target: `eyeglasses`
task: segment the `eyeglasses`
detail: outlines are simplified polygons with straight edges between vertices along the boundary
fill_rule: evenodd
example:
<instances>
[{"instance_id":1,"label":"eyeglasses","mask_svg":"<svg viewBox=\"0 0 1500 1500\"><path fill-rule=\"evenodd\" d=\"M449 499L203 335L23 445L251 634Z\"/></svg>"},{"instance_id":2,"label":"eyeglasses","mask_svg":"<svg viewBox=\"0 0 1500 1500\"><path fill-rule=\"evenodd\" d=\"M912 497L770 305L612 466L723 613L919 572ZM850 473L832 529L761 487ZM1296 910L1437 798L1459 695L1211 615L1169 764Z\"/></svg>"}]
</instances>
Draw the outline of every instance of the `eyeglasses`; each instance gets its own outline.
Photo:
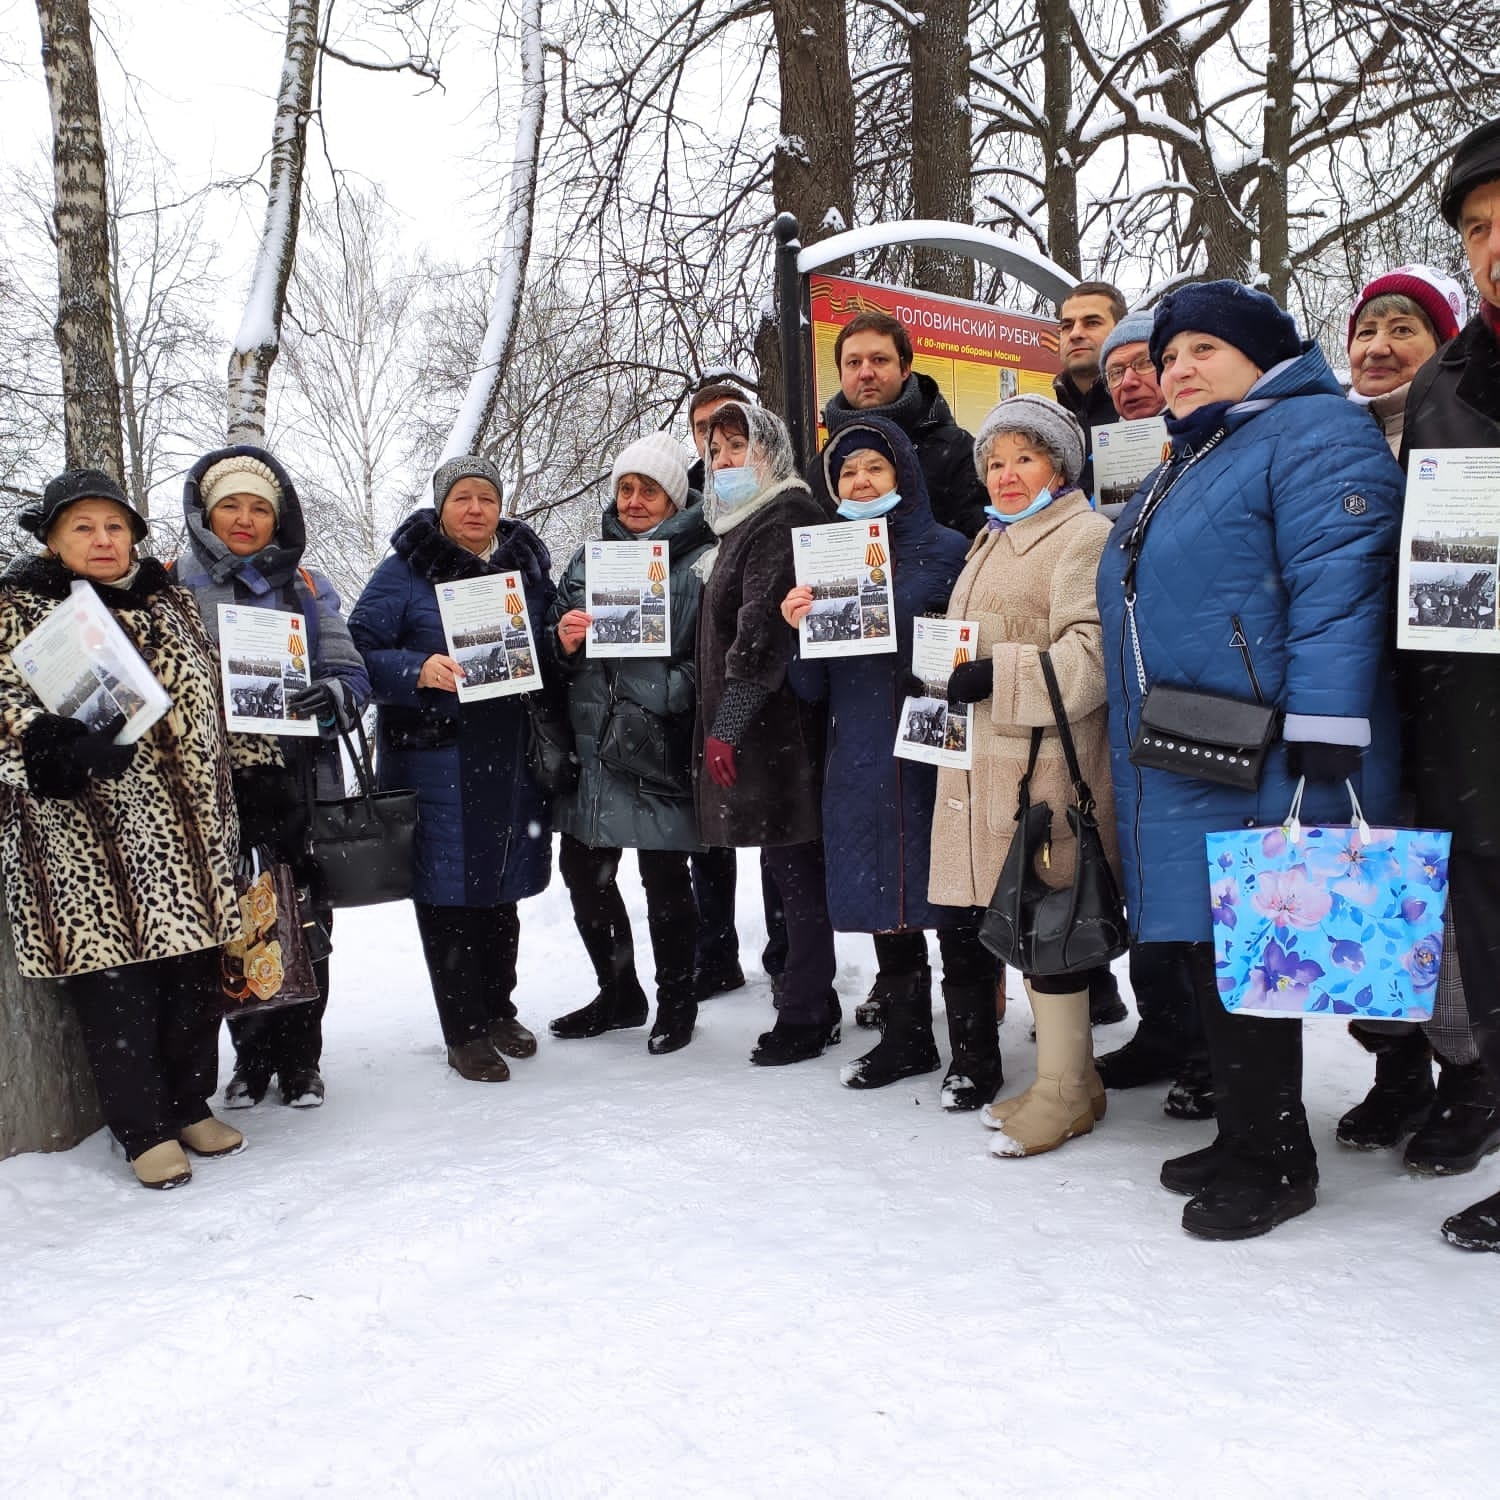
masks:
<instances>
[{"instance_id":1,"label":"eyeglasses","mask_svg":"<svg viewBox=\"0 0 1500 1500\"><path fill-rule=\"evenodd\" d=\"M1123 382L1127 373L1132 371L1141 378L1154 373L1154 364L1149 354L1142 354L1127 364L1112 366L1106 369L1105 376L1106 387L1111 390L1118 388Z\"/></svg>"}]
</instances>

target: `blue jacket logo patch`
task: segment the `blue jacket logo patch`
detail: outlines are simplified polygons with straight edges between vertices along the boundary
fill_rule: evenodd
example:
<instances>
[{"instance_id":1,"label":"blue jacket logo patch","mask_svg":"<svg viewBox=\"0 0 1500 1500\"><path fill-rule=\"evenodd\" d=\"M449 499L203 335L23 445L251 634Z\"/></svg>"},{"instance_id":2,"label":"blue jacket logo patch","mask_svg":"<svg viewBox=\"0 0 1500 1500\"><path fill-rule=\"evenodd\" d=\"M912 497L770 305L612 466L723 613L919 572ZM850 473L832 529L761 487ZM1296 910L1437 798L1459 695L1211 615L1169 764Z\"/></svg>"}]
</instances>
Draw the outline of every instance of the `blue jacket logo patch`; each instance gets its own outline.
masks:
<instances>
[{"instance_id":1,"label":"blue jacket logo patch","mask_svg":"<svg viewBox=\"0 0 1500 1500\"><path fill-rule=\"evenodd\" d=\"M1343 502L1343 507L1350 516L1361 516L1367 513L1368 504L1365 498L1358 494L1353 494L1346 497Z\"/></svg>"}]
</instances>

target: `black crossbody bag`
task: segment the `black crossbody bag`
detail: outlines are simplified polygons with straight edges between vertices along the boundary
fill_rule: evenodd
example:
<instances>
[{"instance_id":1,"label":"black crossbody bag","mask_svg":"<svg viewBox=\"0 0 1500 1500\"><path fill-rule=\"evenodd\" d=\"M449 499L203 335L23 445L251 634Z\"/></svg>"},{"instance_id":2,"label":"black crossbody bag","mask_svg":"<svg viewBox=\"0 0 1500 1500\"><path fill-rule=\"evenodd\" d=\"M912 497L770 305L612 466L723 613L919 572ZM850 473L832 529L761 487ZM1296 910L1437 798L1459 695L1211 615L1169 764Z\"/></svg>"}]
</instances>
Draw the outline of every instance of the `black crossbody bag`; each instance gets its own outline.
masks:
<instances>
[{"instance_id":1,"label":"black crossbody bag","mask_svg":"<svg viewBox=\"0 0 1500 1500\"><path fill-rule=\"evenodd\" d=\"M1135 573L1149 522L1179 478L1224 437L1222 428L1174 474L1164 473L1148 497L1126 543L1129 554L1124 581L1126 617L1141 696L1140 723L1130 749L1130 763L1246 790L1258 788L1268 753L1279 731L1280 713L1276 707L1265 703L1251 670L1255 702L1147 680L1135 617Z\"/></svg>"}]
</instances>

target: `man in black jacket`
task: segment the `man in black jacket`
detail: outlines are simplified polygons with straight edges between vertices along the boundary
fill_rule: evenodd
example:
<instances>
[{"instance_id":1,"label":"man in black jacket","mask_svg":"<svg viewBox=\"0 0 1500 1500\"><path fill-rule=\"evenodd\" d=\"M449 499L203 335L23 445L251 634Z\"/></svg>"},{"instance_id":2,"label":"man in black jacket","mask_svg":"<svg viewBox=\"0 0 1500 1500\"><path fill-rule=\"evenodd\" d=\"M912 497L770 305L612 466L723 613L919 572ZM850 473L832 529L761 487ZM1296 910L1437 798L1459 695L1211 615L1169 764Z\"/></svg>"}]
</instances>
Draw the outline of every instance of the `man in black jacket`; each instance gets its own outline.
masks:
<instances>
[{"instance_id":1,"label":"man in black jacket","mask_svg":"<svg viewBox=\"0 0 1500 1500\"><path fill-rule=\"evenodd\" d=\"M833 348L842 389L825 406L824 419L831 440L843 427L869 414L889 418L904 430L915 447L936 520L972 539L983 528L988 497L975 469L972 436L957 424L935 380L912 370L913 348L903 324L883 311L857 313L841 330ZM805 477L816 496L829 499L821 453L812 460Z\"/></svg>"},{"instance_id":2,"label":"man in black jacket","mask_svg":"<svg viewBox=\"0 0 1500 1500\"><path fill-rule=\"evenodd\" d=\"M1054 378L1054 390L1059 403L1075 416L1084 430L1087 442L1086 462L1078 484L1089 497L1094 493L1092 461L1093 428L1117 421L1115 406L1101 374L1102 347L1115 326L1127 316L1126 304L1119 290L1107 282L1086 282L1076 285L1059 306L1059 352L1064 370Z\"/></svg>"},{"instance_id":3,"label":"man in black jacket","mask_svg":"<svg viewBox=\"0 0 1500 1500\"><path fill-rule=\"evenodd\" d=\"M1483 1060L1500 1087L1500 869L1500 786L1496 782L1494 727L1500 714L1500 665L1491 653L1401 652L1398 675L1406 743L1406 777L1415 794L1418 824L1453 830L1449 871L1460 968L1471 1020ZM1435 448L1500 449L1500 122L1499 118L1470 132L1457 146L1441 196L1441 215L1460 235L1480 298L1479 312L1415 375L1406 407L1402 457L1404 467L1415 451ZM1500 1196L1499 1192L1446 1220L1444 1236L1462 1248L1500 1251Z\"/></svg>"}]
</instances>

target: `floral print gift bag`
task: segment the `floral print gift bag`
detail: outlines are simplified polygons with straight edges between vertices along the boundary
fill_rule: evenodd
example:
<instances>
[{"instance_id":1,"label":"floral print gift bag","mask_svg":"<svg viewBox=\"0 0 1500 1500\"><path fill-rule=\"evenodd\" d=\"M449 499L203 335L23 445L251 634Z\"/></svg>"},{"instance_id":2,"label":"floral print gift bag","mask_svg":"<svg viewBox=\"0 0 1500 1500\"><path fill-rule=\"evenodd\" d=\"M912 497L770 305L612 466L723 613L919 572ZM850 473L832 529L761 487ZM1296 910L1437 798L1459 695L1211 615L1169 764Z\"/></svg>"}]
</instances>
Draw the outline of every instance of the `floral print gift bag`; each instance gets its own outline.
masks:
<instances>
[{"instance_id":1,"label":"floral print gift bag","mask_svg":"<svg viewBox=\"0 0 1500 1500\"><path fill-rule=\"evenodd\" d=\"M1423 1020L1431 1018L1442 953L1451 836L1448 832L1369 827L1351 785L1352 820L1348 826L1303 826L1298 818L1305 784L1299 781L1286 821L1280 826L1206 834L1218 987L1223 1005L1232 1012L1264 1016L1324 1015L1389 1020Z\"/></svg>"}]
</instances>

